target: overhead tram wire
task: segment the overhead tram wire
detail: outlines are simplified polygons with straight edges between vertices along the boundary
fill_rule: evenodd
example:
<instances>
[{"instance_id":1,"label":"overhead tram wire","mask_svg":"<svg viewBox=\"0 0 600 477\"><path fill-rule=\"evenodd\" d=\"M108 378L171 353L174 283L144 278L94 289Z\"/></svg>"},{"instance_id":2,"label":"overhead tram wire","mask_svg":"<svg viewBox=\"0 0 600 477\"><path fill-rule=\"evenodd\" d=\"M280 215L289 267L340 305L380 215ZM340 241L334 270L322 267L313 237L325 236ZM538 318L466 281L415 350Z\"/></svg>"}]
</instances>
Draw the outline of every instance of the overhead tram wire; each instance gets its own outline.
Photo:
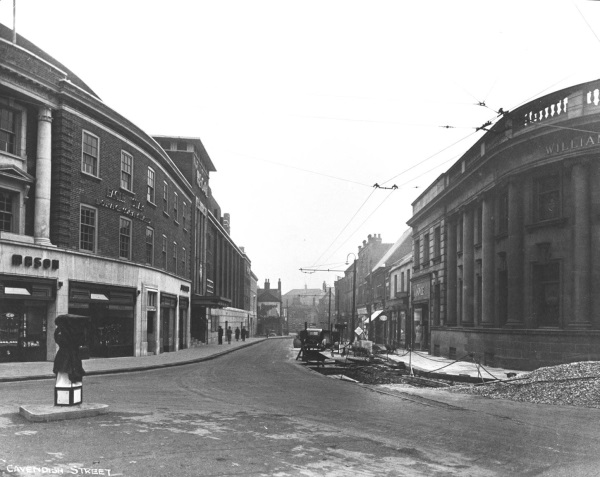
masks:
<instances>
[{"instance_id":1,"label":"overhead tram wire","mask_svg":"<svg viewBox=\"0 0 600 477\"><path fill-rule=\"evenodd\" d=\"M369 200L374 193L376 189L374 187L371 192L349 220L344 227L325 250L314 263L313 267L317 266L317 264L321 259L333 245L342 234L346 230L357 215Z\"/></svg>"},{"instance_id":2,"label":"overhead tram wire","mask_svg":"<svg viewBox=\"0 0 600 477\"><path fill-rule=\"evenodd\" d=\"M385 202L389 199L396 189L391 189L390 192L383 200L366 218L354 231L346 240L339 245L337 249L336 249L330 254L328 258L330 257L338 251L350 238L354 236L354 235L371 217Z\"/></svg>"},{"instance_id":3,"label":"overhead tram wire","mask_svg":"<svg viewBox=\"0 0 600 477\"><path fill-rule=\"evenodd\" d=\"M366 187L371 187L370 185L356 181L351 180L319 172L314 171L291 165L287 164L283 164L278 162L249 155L230 150L228 151L231 153L240 156L245 157L259 161L265 162L277 165L282 167L286 167L309 173L325 177L332 179L350 183Z\"/></svg>"}]
</instances>

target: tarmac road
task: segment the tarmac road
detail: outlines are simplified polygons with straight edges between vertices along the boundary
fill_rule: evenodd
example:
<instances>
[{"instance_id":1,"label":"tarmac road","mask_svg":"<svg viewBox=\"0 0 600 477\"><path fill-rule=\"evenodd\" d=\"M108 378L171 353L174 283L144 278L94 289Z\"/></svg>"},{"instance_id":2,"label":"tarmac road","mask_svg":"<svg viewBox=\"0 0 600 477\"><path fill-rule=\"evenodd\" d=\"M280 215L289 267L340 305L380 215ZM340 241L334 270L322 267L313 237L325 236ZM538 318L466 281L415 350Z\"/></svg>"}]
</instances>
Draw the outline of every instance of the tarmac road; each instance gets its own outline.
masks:
<instances>
[{"instance_id":1,"label":"tarmac road","mask_svg":"<svg viewBox=\"0 0 600 477\"><path fill-rule=\"evenodd\" d=\"M16 414L19 405L52 403L53 382L49 380L0 384L0 475L48 475L53 472L67 475L178 476L250 475L417 476L598 475L600 441L599 410L535 405L428 391L405 394L375 392L367 387L329 378L303 368L296 360L291 339L271 339L209 361L153 371L90 377L84 379L84 401L110 404L111 413L93 418L47 423L31 423Z\"/></svg>"}]
</instances>

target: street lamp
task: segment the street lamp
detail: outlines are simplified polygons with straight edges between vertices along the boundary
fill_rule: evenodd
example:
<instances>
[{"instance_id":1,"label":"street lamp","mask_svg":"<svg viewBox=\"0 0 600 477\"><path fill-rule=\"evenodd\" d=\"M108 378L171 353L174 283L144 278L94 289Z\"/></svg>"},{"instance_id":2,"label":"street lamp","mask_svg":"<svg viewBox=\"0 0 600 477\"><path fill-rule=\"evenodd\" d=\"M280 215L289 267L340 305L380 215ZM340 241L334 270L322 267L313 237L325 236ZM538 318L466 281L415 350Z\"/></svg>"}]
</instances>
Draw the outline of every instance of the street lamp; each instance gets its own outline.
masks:
<instances>
[{"instance_id":1,"label":"street lamp","mask_svg":"<svg viewBox=\"0 0 600 477\"><path fill-rule=\"evenodd\" d=\"M353 286L352 301L351 324L352 329L351 334L351 343L355 342L354 341L355 317L355 313L356 305L355 307L356 293L356 272L357 258L354 253L348 253L346 261L346 265L350 264L349 263L349 256L352 255L354 256L353 269Z\"/></svg>"}]
</instances>

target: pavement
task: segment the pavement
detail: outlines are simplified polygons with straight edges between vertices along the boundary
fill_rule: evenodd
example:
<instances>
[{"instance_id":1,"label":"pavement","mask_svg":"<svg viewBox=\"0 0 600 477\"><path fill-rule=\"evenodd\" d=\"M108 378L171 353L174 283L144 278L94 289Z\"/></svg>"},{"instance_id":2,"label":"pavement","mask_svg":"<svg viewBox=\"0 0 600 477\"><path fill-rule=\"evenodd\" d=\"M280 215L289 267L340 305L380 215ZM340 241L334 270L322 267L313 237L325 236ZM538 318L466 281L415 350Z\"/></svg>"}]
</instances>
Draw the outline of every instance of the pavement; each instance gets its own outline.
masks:
<instances>
[{"instance_id":1,"label":"pavement","mask_svg":"<svg viewBox=\"0 0 600 477\"><path fill-rule=\"evenodd\" d=\"M174 352L138 357L94 358L84 360L83 365L87 376L141 371L175 366L200 362L213 359L241 348L251 346L266 340L266 337L255 337L240 341L232 340L232 344L203 344L199 346ZM397 362L403 362L407 368L412 368L414 373L427 373L432 377L452 376L483 380L506 379L509 373L521 374L522 371L483 366L471 361L456 361L440 357L433 356L423 351L409 352L405 350L398 350L393 354L379 354L378 356ZM53 361L38 362L0 363L0 382L8 382L45 379L56 379L52 371ZM333 359L339 360L345 359L336 352ZM289 337L267 338L269 339L292 339Z\"/></svg>"}]
</instances>

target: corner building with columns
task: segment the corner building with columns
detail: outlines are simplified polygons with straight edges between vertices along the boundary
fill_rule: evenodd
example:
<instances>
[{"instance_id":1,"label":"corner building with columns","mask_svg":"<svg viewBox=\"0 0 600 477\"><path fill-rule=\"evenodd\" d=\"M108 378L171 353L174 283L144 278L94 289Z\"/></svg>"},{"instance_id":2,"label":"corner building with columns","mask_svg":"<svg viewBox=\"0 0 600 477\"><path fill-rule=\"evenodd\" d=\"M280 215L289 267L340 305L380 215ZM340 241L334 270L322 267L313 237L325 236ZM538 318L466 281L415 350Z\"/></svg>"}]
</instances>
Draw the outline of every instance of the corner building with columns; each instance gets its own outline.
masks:
<instances>
[{"instance_id":1,"label":"corner building with columns","mask_svg":"<svg viewBox=\"0 0 600 477\"><path fill-rule=\"evenodd\" d=\"M484 365L526 370L563 363L600 359L600 189L594 185L600 183L600 84L599 80L564 89L537 99L503 115L450 169L439 177L413 204L413 215L408 224L413 228L413 269L412 284L413 320L423 325L425 349L433 354L458 359L474 359Z\"/></svg>"},{"instance_id":2,"label":"corner building with columns","mask_svg":"<svg viewBox=\"0 0 600 477\"><path fill-rule=\"evenodd\" d=\"M193 241L189 225L195 199L192 187L171 159L155 140L125 118L106 106L96 94L72 72L22 37L12 42L12 31L0 24L0 362L52 360L57 349L54 340L54 318L67 313L90 316L90 323L83 352L93 357L137 356L178 350L188 346L190 339L191 252Z\"/></svg>"}]
</instances>

